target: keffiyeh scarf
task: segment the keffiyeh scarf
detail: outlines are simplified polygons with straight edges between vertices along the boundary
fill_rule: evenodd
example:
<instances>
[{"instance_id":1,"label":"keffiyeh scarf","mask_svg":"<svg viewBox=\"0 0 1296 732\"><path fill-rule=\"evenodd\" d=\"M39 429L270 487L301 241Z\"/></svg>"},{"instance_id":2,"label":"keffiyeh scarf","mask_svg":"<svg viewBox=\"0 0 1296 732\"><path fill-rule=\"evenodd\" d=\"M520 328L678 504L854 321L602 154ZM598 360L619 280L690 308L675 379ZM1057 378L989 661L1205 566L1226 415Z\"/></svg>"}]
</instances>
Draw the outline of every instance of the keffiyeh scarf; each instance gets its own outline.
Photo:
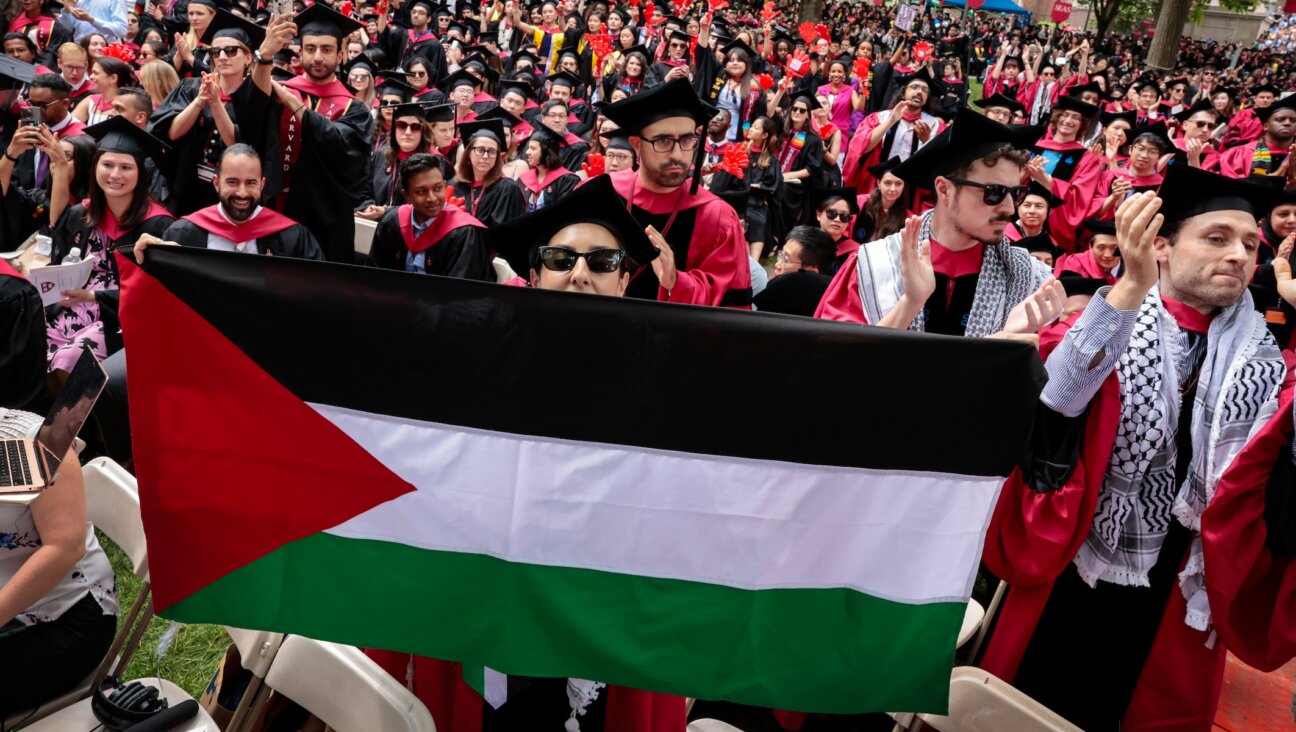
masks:
<instances>
[{"instance_id":1,"label":"keffiyeh scarf","mask_svg":"<svg viewBox=\"0 0 1296 732\"><path fill-rule=\"evenodd\" d=\"M1099 580L1130 586L1149 586L1148 573L1156 562L1173 519L1195 532L1188 561L1178 578L1188 604L1185 623L1203 632L1210 626L1210 611L1204 584L1200 520L1222 474L1255 431L1276 411L1279 391L1286 369L1280 352L1248 294L1214 318L1204 342L1189 350L1188 338L1165 308L1155 287L1141 306L1128 346L1116 366L1120 386L1121 412L1111 455L1089 534L1074 561L1081 577L1092 586ZM1200 363L1190 425L1192 457L1184 484L1174 485L1182 385Z\"/></svg>"},{"instance_id":2,"label":"keffiyeh scarf","mask_svg":"<svg viewBox=\"0 0 1296 732\"><path fill-rule=\"evenodd\" d=\"M1002 330L1012 308L1036 291L1051 274L1047 268L1028 254L1025 249L1012 246L1005 237L997 245L985 245L980 273L965 334L970 337L984 337ZM900 272L900 246L902 234L898 233L863 245L859 249L856 263L860 295L867 323L878 323L898 302L903 292L903 279ZM923 215L919 236L919 242L930 240L933 211L929 211ZM926 325L921 311L909 326L909 330L924 331Z\"/></svg>"}]
</instances>

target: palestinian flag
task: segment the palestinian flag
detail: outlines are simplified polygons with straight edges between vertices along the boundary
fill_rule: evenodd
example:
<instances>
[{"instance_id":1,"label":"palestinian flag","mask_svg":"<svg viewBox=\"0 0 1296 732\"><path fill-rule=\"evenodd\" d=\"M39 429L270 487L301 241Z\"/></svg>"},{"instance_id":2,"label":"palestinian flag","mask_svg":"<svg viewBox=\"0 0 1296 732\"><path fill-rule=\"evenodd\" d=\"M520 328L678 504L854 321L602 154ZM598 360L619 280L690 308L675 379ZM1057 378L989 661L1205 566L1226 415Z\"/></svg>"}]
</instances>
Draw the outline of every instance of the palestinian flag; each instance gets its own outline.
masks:
<instances>
[{"instance_id":1,"label":"palestinian flag","mask_svg":"<svg viewBox=\"0 0 1296 732\"><path fill-rule=\"evenodd\" d=\"M156 607L164 618L282 632L457 661L511 675L591 679L646 690L810 712L945 711L956 639L999 487L1026 450L1043 373L1035 351L1023 344L923 335L792 317L532 290L340 265L200 250L153 248L143 269L120 258L133 432Z\"/></svg>"}]
</instances>

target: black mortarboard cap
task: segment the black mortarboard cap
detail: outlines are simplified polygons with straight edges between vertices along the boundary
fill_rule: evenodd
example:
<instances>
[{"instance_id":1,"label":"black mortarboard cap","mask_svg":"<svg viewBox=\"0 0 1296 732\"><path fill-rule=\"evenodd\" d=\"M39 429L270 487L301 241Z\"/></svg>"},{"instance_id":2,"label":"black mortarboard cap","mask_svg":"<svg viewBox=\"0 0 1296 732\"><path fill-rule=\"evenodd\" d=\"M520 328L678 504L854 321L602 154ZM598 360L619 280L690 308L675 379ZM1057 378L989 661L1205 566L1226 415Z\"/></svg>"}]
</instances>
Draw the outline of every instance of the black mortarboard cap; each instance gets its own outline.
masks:
<instances>
[{"instance_id":1,"label":"black mortarboard cap","mask_svg":"<svg viewBox=\"0 0 1296 732\"><path fill-rule=\"evenodd\" d=\"M453 103L445 104L439 102L431 104L424 102L420 104L423 108L424 117L430 122L443 122L456 120L456 104Z\"/></svg>"},{"instance_id":2,"label":"black mortarboard cap","mask_svg":"<svg viewBox=\"0 0 1296 732\"><path fill-rule=\"evenodd\" d=\"M1099 289L1108 285L1107 279L1086 277L1064 271L1058 280L1062 285L1067 297L1080 296L1095 296Z\"/></svg>"},{"instance_id":3,"label":"black mortarboard cap","mask_svg":"<svg viewBox=\"0 0 1296 732\"><path fill-rule=\"evenodd\" d=\"M1160 87L1155 80L1146 77L1136 81L1132 88L1135 94L1139 94L1145 89L1150 88L1157 92L1158 96L1162 93Z\"/></svg>"},{"instance_id":4,"label":"black mortarboard cap","mask_svg":"<svg viewBox=\"0 0 1296 732\"><path fill-rule=\"evenodd\" d=\"M498 120L505 127L511 129L522 123L522 119L512 114L507 110L501 106L497 105L482 113L475 118L478 120Z\"/></svg>"},{"instance_id":5,"label":"black mortarboard cap","mask_svg":"<svg viewBox=\"0 0 1296 732\"><path fill-rule=\"evenodd\" d=\"M1145 135L1153 137L1161 148L1163 155L1178 149L1170 137L1168 129L1163 119L1154 122L1134 127L1126 134L1131 144L1138 138Z\"/></svg>"},{"instance_id":6,"label":"black mortarboard cap","mask_svg":"<svg viewBox=\"0 0 1296 732\"><path fill-rule=\"evenodd\" d=\"M502 150L505 146L505 124L499 119L483 119L479 117L472 121L458 123L459 139L466 141L476 137L487 137L494 140Z\"/></svg>"},{"instance_id":7,"label":"black mortarboard cap","mask_svg":"<svg viewBox=\"0 0 1296 732\"><path fill-rule=\"evenodd\" d=\"M1087 103L1077 97L1062 95L1053 106L1053 109L1058 109L1066 111L1074 111L1080 114L1086 118L1094 118L1100 111L1098 106Z\"/></svg>"},{"instance_id":8,"label":"black mortarboard cap","mask_svg":"<svg viewBox=\"0 0 1296 732\"><path fill-rule=\"evenodd\" d=\"M1263 108L1256 108L1255 113L1262 123L1267 122L1270 116L1281 109L1296 110L1296 95L1288 95L1290 96L1275 101L1270 106Z\"/></svg>"},{"instance_id":9,"label":"black mortarboard cap","mask_svg":"<svg viewBox=\"0 0 1296 732\"><path fill-rule=\"evenodd\" d=\"M1203 111L1215 112L1213 104L1207 99L1201 99L1189 107L1172 116L1181 122L1185 122L1196 113Z\"/></svg>"},{"instance_id":10,"label":"black mortarboard cap","mask_svg":"<svg viewBox=\"0 0 1296 732\"><path fill-rule=\"evenodd\" d=\"M974 105L984 110L993 107L1006 108L1012 111L1024 111L1025 107L1013 98L1006 95L1001 92L999 92L991 96L974 101Z\"/></svg>"},{"instance_id":11,"label":"black mortarboard cap","mask_svg":"<svg viewBox=\"0 0 1296 732\"><path fill-rule=\"evenodd\" d=\"M1082 222L1082 228L1093 234L1110 235L1115 236L1115 220L1087 219Z\"/></svg>"},{"instance_id":12,"label":"black mortarboard cap","mask_svg":"<svg viewBox=\"0 0 1296 732\"><path fill-rule=\"evenodd\" d=\"M646 59L652 58L651 57L648 50L643 44L636 44L636 45L620 50L623 57L631 53L639 53Z\"/></svg>"},{"instance_id":13,"label":"black mortarboard cap","mask_svg":"<svg viewBox=\"0 0 1296 732\"><path fill-rule=\"evenodd\" d=\"M1250 96L1253 98L1263 92L1269 92L1277 97L1281 94L1281 90L1272 84L1268 83L1263 83L1250 89Z\"/></svg>"},{"instance_id":14,"label":"black mortarboard cap","mask_svg":"<svg viewBox=\"0 0 1296 732\"><path fill-rule=\"evenodd\" d=\"M1188 79L1180 77L1180 78L1172 79L1165 84L1165 88L1167 92L1177 85L1183 85L1186 87L1190 85Z\"/></svg>"},{"instance_id":15,"label":"black mortarboard cap","mask_svg":"<svg viewBox=\"0 0 1296 732\"><path fill-rule=\"evenodd\" d=\"M381 108L388 108L392 109L392 117L393 121L401 117L413 116L426 120L428 119L428 111L425 105L415 102L408 102L397 105L386 105Z\"/></svg>"},{"instance_id":16,"label":"black mortarboard cap","mask_svg":"<svg viewBox=\"0 0 1296 732\"><path fill-rule=\"evenodd\" d=\"M551 85L566 86L575 88L582 84L580 78L566 71L560 71L550 75L547 78Z\"/></svg>"},{"instance_id":17,"label":"black mortarboard cap","mask_svg":"<svg viewBox=\"0 0 1296 732\"><path fill-rule=\"evenodd\" d=\"M722 53L727 57L730 52L736 50L740 50L746 55L750 62L758 57L756 51L740 39L735 39L730 41L721 48Z\"/></svg>"},{"instance_id":18,"label":"black mortarboard cap","mask_svg":"<svg viewBox=\"0 0 1296 732\"><path fill-rule=\"evenodd\" d=\"M817 210L821 203L832 198L841 198L846 202L852 214L857 214L859 210L856 188L814 188L810 193L807 209L812 213Z\"/></svg>"},{"instance_id":19,"label":"black mortarboard cap","mask_svg":"<svg viewBox=\"0 0 1296 732\"><path fill-rule=\"evenodd\" d=\"M515 67L518 61L526 60L535 65L539 63L540 57L535 53L529 50L522 50L512 54L512 58Z\"/></svg>"},{"instance_id":20,"label":"black mortarboard cap","mask_svg":"<svg viewBox=\"0 0 1296 732\"><path fill-rule=\"evenodd\" d=\"M809 111L813 112L822 106L819 102L814 92L808 89L804 89L796 92L792 98L792 101L801 101L807 104Z\"/></svg>"},{"instance_id":21,"label":"black mortarboard cap","mask_svg":"<svg viewBox=\"0 0 1296 732\"><path fill-rule=\"evenodd\" d=\"M911 74L898 77L896 80L897 87L903 89L911 83L915 81L921 81L927 84L929 91L929 97L939 96L943 90L943 84L931 74L928 66L923 68Z\"/></svg>"},{"instance_id":22,"label":"black mortarboard cap","mask_svg":"<svg viewBox=\"0 0 1296 732\"><path fill-rule=\"evenodd\" d=\"M342 68L345 75L355 70L367 70L375 79L378 75L377 65L368 57L362 54L344 64Z\"/></svg>"},{"instance_id":23,"label":"black mortarboard cap","mask_svg":"<svg viewBox=\"0 0 1296 732\"><path fill-rule=\"evenodd\" d=\"M1051 209L1061 205L1065 202L1037 181L1032 180L1028 186L1028 195L1033 195L1041 197L1047 202Z\"/></svg>"},{"instance_id":24,"label":"black mortarboard cap","mask_svg":"<svg viewBox=\"0 0 1296 732\"><path fill-rule=\"evenodd\" d=\"M1065 95L1078 98L1084 93L1089 92L1095 93L1100 101L1106 98L1106 94L1102 87L1095 82L1091 81L1082 85L1074 85L1067 89Z\"/></svg>"},{"instance_id":25,"label":"black mortarboard cap","mask_svg":"<svg viewBox=\"0 0 1296 732\"><path fill-rule=\"evenodd\" d=\"M644 229L627 210L625 202L617 194L609 176L598 176L559 199L534 212L491 228L487 235L489 243L509 264L515 271L525 273L532 269L539 247L546 246L555 234L570 225L581 223L592 223L607 229L620 241L628 256L636 264L642 266L651 262L659 253L644 233Z\"/></svg>"},{"instance_id":26,"label":"black mortarboard cap","mask_svg":"<svg viewBox=\"0 0 1296 732\"><path fill-rule=\"evenodd\" d=\"M461 68L449 75L442 81L442 86L447 92L460 86L467 85L474 87L484 86L482 80L472 74L465 69Z\"/></svg>"},{"instance_id":27,"label":"black mortarboard cap","mask_svg":"<svg viewBox=\"0 0 1296 732\"><path fill-rule=\"evenodd\" d=\"M1022 150L1032 150L1047 133L1048 123L1042 123L1037 125L1021 124L1007 124L1008 128L1012 131L1014 138L1013 147Z\"/></svg>"},{"instance_id":28,"label":"black mortarboard cap","mask_svg":"<svg viewBox=\"0 0 1296 732\"><path fill-rule=\"evenodd\" d=\"M457 30L464 36L466 37L470 35L470 28L462 22L456 20L449 23L446 30L447 34L452 31Z\"/></svg>"},{"instance_id":29,"label":"black mortarboard cap","mask_svg":"<svg viewBox=\"0 0 1296 732\"><path fill-rule=\"evenodd\" d=\"M225 5L217 0L190 0L190 4L203 5L211 8L215 10L223 10Z\"/></svg>"},{"instance_id":30,"label":"black mortarboard cap","mask_svg":"<svg viewBox=\"0 0 1296 732\"><path fill-rule=\"evenodd\" d=\"M1223 210L1236 210L1246 212L1257 220L1268 214L1277 198L1277 192L1271 187L1258 184L1243 178L1232 178L1186 165L1175 164L1168 167L1158 193L1163 202L1159 211L1165 218L1166 223L1175 223L1200 214Z\"/></svg>"},{"instance_id":31,"label":"black mortarboard cap","mask_svg":"<svg viewBox=\"0 0 1296 732\"><path fill-rule=\"evenodd\" d=\"M700 99L687 78L678 78L629 97L605 108L604 115L632 135L639 135L645 127L667 118L684 117L692 119L696 125L703 125L716 114L716 108ZM690 190L695 193L700 183L702 166L701 159L705 151L705 145L699 144L696 148L693 179Z\"/></svg>"},{"instance_id":32,"label":"black mortarboard cap","mask_svg":"<svg viewBox=\"0 0 1296 732\"><path fill-rule=\"evenodd\" d=\"M994 150L1006 146L1017 147L1019 136L1010 128L968 108L960 107L950 128L943 131L894 169L892 173L914 187L929 187L936 176L987 155Z\"/></svg>"},{"instance_id":33,"label":"black mortarboard cap","mask_svg":"<svg viewBox=\"0 0 1296 732\"><path fill-rule=\"evenodd\" d=\"M500 80L498 87L498 96L502 97L509 91L518 91L524 98L529 100L533 99L533 87L528 83L524 81L511 79Z\"/></svg>"},{"instance_id":34,"label":"black mortarboard cap","mask_svg":"<svg viewBox=\"0 0 1296 732\"><path fill-rule=\"evenodd\" d=\"M622 129L618 129L609 132L606 136L603 136L606 141L605 147L608 149L619 149L628 150L634 153L634 149L629 140L629 133Z\"/></svg>"},{"instance_id":35,"label":"black mortarboard cap","mask_svg":"<svg viewBox=\"0 0 1296 732\"><path fill-rule=\"evenodd\" d=\"M0 55L0 88L13 88L21 84L31 83L36 74L36 67L18 60L6 55Z\"/></svg>"},{"instance_id":36,"label":"black mortarboard cap","mask_svg":"<svg viewBox=\"0 0 1296 732\"><path fill-rule=\"evenodd\" d=\"M86 128L84 133L98 141L98 150L104 151L124 153L146 157L158 162L170 149L164 142L141 129L122 116L116 116L105 121Z\"/></svg>"},{"instance_id":37,"label":"black mortarboard cap","mask_svg":"<svg viewBox=\"0 0 1296 732\"><path fill-rule=\"evenodd\" d=\"M1131 128L1137 122L1137 110L1126 110L1117 112L1103 112L1100 117L1102 124L1106 126L1117 120L1124 120Z\"/></svg>"},{"instance_id":38,"label":"black mortarboard cap","mask_svg":"<svg viewBox=\"0 0 1296 732\"><path fill-rule=\"evenodd\" d=\"M875 180L880 180L885 173L893 171L902 162L898 156L894 156L889 159L876 164L867 168L868 172L872 175Z\"/></svg>"},{"instance_id":39,"label":"black mortarboard cap","mask_svg":"<svg viewBox=\"0 0 1296 732\"><path fill-rule=\"evenodd\" d=\"M282 82L293 79L298 77L298 75L290 70L277 67L272 67L271 74L273 80Z\"/></svg>"},{"instance_id":40,"label":"black mortarboard cap","mask_svg":"<svg viewBox=\"0 0 1296 732\"><path fill-rule=\"evenodd\" d=\"M266 30L245 19L223 10L217 10L200 41L204 45L210 45L215 38L227 37L232 38L247 48L255 50L259 48L266 35Z\"/></svg>"},{"instance_id":41,"label":"black mortarboard cap","mask_svg":"<svg viewBox=\"0 0 1296 732\"><path fill-rule=\"evenodd\" d=\"M669 35L669 39L672 40L682 41L687 44L692 42L692 37L687 33L681 30L672 30Z\"/></svg>"},{"instance_id":42,"label":"black mortarboard cap","mask_svg":"<svg viewBox=\"0 0 1296 732\"><path fill-rule=\"evenodd\" d=\"M568 146L565 137L554 132L548 128L543 126L537 126L526 140L531 141L535 141L543 147L558 151Z\"/></svg>"},{"instance_id":43,"label":"black mortarboard cap","mask_svg":"<svg viewBox=\"0 0 1296 732\"><path fill-rule=\"evenodd\" d=\"M357 30L363 28L363 24L334 10L321 2L318 2L295 16L294 22L297 26L299 37L305 37L309 35L334 37L340 42L344 38Z\"/></svg>"},{"instance_id":44,"label":"black mortarboard cap","mask_svg":"<svg viewBox=\"0 0 1296 732\"><path fill-rule=\"evenodd\" d=\"M1058 249L1047 232L1029 237L1025 237L1019 240L1010 243L1023 248L1030 252L1046 252L1054 256L1058 255Z\"/></svg>"},{"instance_id":45,"label":"black mortarboard cap","mask_svg":"<svg viewBox=\"0 0 1296 732\"><path fill-rule=\"evenodd\" d=\"M383 80L377 87L379 96L391 94L396 95L400 95L405 101L409 99L418 91L408 84L401 78L386 70L383 74Z\"/></svg>"}]
</instances>

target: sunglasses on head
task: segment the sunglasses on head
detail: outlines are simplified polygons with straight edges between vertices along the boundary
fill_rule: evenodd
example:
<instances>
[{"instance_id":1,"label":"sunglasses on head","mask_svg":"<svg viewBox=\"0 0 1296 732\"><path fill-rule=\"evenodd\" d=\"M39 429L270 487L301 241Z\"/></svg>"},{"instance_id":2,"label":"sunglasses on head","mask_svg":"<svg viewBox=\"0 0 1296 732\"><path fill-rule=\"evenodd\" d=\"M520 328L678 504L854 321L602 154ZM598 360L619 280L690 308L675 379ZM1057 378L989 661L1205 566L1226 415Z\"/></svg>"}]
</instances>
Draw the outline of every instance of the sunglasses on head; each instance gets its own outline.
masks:
<instances>
[{"instance_id":1,"label":"sunglasses on head","mask_svg":"<svg viewBox=\"0 0 1296 732\"><path fill-rule=\"evenodd\" d=\"M951 181L959 185L973 187L981 189L984 203L989 206L994 206L1011 197L1015 205L1019 205L1028 193L1030 188L1023 186L1007 186L999 184L989 184L958 178L950 178Z\"/></svg>"},{"instance_id":2,"label":"sunglasses on head","mask_svg":"<svg viewBox=\"0 0 1296 732\"><path fill-rule=\"evenodd\" d=\"M578 260L584 258L591 272L600 273L610 273L618 270L623 260L625 252L619 249L597 249L583 253L566 248L545 246L539 248L539 259L544 268L556 272L567 272L573 270Z\"/></svg>"},{"instance_id":3,"label":"sunglasses on head","mask_svg":"<svg viewBox=\"0 0 1296 732\"><path fill-rule=\"evenodd\" d=\"M821 212L828 220L833 221L848 222L851 217L851 213L828 209Z\"/></svg>"}]
</instances>

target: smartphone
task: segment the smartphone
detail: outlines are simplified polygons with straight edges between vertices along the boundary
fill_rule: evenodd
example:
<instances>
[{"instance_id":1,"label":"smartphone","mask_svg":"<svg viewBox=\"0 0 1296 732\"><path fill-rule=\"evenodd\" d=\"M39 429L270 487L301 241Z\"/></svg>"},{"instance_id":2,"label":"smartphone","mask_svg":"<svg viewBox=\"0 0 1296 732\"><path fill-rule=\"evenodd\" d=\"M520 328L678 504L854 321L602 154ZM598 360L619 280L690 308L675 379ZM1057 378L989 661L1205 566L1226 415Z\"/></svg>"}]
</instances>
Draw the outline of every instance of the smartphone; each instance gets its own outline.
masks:
<instances>
[{"instance_id":1,"label":"smartphone","mask_svg":"<svg viewBox=\"0 0 1296 732\"><path fill-rule=\"evenodd\" d=\"M26 107L21 110L20 121L21 126L41 127L43 119L43 109L36 107Z\"/></svg>"},{"instance_id":2,"label":"smartphone","mask_svg":"<svg viewBox=\"0 0 1296 732\"><path fill-rule=\"evenodd\" d=\"M272 8L273 8L272 13L279 16L292 16L294 7L292 0L272 0L273 3Z\"/></svg>"}]
</instances>

